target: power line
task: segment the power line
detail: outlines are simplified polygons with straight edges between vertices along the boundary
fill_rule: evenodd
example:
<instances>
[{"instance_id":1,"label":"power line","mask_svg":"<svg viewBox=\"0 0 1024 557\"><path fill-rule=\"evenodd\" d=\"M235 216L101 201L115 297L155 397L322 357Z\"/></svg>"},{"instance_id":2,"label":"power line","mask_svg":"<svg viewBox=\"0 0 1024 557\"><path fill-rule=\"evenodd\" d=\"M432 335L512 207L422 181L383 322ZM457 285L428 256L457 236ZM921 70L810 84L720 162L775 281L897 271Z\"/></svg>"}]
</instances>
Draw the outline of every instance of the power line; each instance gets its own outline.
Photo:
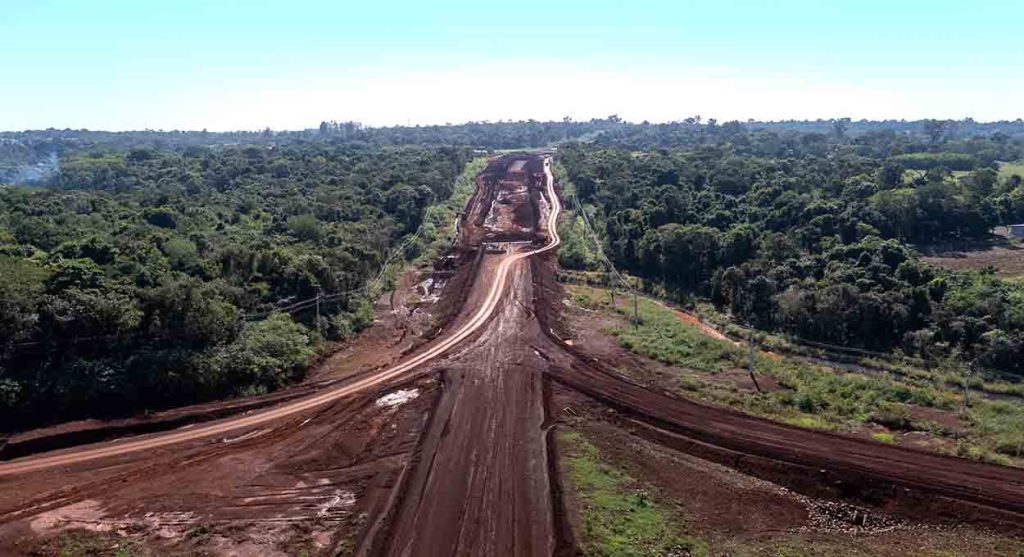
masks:
<instances>
[{"instance_id":1,"label":"power line","mask_svg":"<svg viewBox=\"0 0 1024 557\"><path fill-rule=\"evenodd\" d=\"M634 301L633 305L634 313L634 325L639 325L639 305L638 301L639 293L628 284L611 261L604 252L601 242L589 221L589 217L579 202L578 198L574 191L573 198L576 212L582 215L585 227L589 232L601 257L611 270L617 281L623 288L634 295Z\"/></svg>"}]
</instances>

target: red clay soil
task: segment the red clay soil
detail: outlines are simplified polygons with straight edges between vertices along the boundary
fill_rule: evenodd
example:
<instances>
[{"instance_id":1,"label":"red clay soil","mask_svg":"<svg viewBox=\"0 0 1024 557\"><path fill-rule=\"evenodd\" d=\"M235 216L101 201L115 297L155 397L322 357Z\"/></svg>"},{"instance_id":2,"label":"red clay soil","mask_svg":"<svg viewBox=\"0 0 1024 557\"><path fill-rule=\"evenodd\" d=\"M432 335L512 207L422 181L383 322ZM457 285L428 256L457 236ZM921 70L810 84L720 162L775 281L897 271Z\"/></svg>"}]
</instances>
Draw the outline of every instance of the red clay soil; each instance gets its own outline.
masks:
<instances>
[{"instance_id":1,"label":"red clay soil","mask_svg":"<svg viewBox=\"0 0 1024 557\"><path fill-rule=\"evenodd\" d=\"M558 448L551 433L566 412L555 390L588 399L610 425L685 457L711 461L816 497L852 500L880 511L923 520L979 522L1015 533L1024 528L1024 471L786 426L688 400L634 382L615 371L613 362L600 362L561 341L568 336L558 317L565 296L554 279L556 255L551 251L515 261L514 255L558 238L545 224L559 202L548 194L549 167L541 155L508 155L491 160L461 222L458 246L437 266L447 282L436 312L443 317L436 330L425 331L420 347L404 351L411 356L437 345L472 318L511 259L504 295L483 326L457 345L409 373L277 421L225 435L26 473L0 476L0 554L28 554L62 528L84 528L117 533L155 547L207 551L215 554L310 555L572 555L576 550L560 478ZM700 497L703 508L735 512L739 498L717 500L711 490ZM669 477L676 471L652 467L648 474ZM383 372L367 368L360 376Z\"/></svg>"},{"instance_id":2,"label":"red clay soil","mask_svg":"<svg viewBox=\"0 0 1024 557\"><path fill-rule=\"evenodd\" d=\"M522 260L511 269L510 286L504 302L491 318L485 331L446 362L445 389L422 443L416 466L410 470L394 508L381 519L380 536L365 541L361 551L372 554L403 555L547 555L558 552L571 552L572 543L560 522L561 513L553 503L552 491L559 488L550 480L548 447L544 429L546 417L543 390L544 359L530 345L544 339L533 316L531 265ZM526 188L527 195L519 195L520 204L543 195L545 184L538 157L506 157L492 161L480 182L483 200L500 198L485 191L492 186L510 191ZM521 239L516 233L497 233L480 218L467 222L463 237L495 245L499 251L514 252L517 246L496 240ZM538 230L543 219L531 210L533 222L523 223L514 207L494 202L492 209L466 211L470 214L516 211L510 219L496 218L516 226ZM487 292L487 281L477 280L468 296L467 307L475 307ZM489 277L488 269L504 256L498 252L485 254L478 277ZM505 164L517 170L492 179Z\"/></svg>"},{"instance_id":3,"label":"red clay soil","mask_svg":"<svg viewBox=\"0 0 1024 557\"><path fill-rule=\"evenodd\" d=\"M669 308L678 320L682 322L696 327L704 334L712 338L720 340L733 342L728 337L716 329L703 322L700 318L682 310L674 308Z\"/></svg>"},{"instance_id":4,"label":"red clay soil","mask_svg":"<svg viewBox=\"0 0 1024 557\"><path fill-rule=\"evenodd\" d=\"M330 406L308 416L288 419L274 425L232 437L157 450L141 455L135 454L69 470L54 469L30 475L0 479L0 519L5 523L0 533L5 550L31 546L31 539L67 527L127 533L159 546L190 544L189 532L200 526L213 531L216 543L242 547L241 554L290 554L286 546L294 541L294 525L305 524L315 527L306 539L298 541L313 550L327 549L357 532L360 516L383 504L396 477L413 456L417 434L439 392L437 381L422 379L398 390L402 396L381 399L376 392Z\"/></svg>"}]
</instances>

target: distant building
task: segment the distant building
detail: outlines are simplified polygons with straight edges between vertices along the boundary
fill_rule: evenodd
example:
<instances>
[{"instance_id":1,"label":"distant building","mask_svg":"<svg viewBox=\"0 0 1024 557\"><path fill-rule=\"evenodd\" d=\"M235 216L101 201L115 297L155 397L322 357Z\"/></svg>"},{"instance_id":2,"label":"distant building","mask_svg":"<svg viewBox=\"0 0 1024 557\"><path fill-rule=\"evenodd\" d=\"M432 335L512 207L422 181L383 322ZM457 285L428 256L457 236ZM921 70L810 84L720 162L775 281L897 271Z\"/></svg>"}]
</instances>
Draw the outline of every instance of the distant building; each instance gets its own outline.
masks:
<instances>
[{"instance_id":1,"label":"distant building","mask_svg":"<svg viewBox=\"0 0 1024 557\"><path fill-rule=\"evenodd\" d=\"M1024 224L1018 224L1014 225L1008 225L1010 236L1020 238L1024 238Z\"/></svg>"}]
</instances>

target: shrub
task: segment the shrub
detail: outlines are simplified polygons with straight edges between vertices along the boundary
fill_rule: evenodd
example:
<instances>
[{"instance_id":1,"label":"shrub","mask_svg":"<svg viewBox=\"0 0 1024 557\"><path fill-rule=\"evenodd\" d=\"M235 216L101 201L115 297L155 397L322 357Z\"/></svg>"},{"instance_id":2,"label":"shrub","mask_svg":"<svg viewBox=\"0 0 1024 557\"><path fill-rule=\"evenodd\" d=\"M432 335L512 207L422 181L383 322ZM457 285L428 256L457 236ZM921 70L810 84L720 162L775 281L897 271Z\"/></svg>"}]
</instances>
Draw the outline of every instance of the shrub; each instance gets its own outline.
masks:
<instances>
[{"instance_id":1,"label":"shrub","mask_svg":"<svg viewBox=\"0 0 1024 557\"><path fill-rule=\"evenodd\" d=\"M272 389L282 386L297 372L303 369L314 352L310 338L306 330L285 314L275 313L265 320L246 324L239 336L234 342L215 351L206 363L221 381L225 381L226 385L242 387L249 385L264 389Z\"/></svg>"},{"instance_id":2,"label":"shrub","mask_svg":"<svg viewBox=\"0 0 1024 557\"><path fill-rule=\"evenodd\" d=\"M887 432L876 432L872 434L872 438L877 441L882 443L889 444L893 444L895 441L895 437L893 433Z\"/></svg>"},{"instance_id":3,"label":"shrub","mask_svg":"<svg viewBox=\"0 0 1024 557\"><path fill-rule=\"evenodd\" d=\"M911 429L911 416L910 407L904 404L889 402L880 402L872 414L870 418L872 422L894 429L901 430L907 430Z\"/></svg>"}]
</instances>

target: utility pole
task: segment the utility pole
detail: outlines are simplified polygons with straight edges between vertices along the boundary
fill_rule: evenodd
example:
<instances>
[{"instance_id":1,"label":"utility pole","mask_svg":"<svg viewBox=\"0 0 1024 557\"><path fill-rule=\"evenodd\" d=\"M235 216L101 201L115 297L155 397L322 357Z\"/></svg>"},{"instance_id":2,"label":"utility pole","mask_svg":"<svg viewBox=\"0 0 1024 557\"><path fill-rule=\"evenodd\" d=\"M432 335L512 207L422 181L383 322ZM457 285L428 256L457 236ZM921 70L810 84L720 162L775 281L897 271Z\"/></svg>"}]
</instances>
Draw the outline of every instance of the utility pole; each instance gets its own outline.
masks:
<instances>
[{"instance_id":1,"label":"utility pole","mask_svg":"<svg viewBox=\"0 0 1024 557\"><path fill-rule=\"evenodd\" d=\"M970 406L969 397L969 381L971 376L975 370L975 361L971 360L968 364L964 376L963 387L964 391L963 400L963 407L965 411Z\"/></svg>"},{"instance_id":2,"label":"utility pole","mask_svg":"<svg viewBox=\"0 0 1024 557\"><path fill-rule=\"evenodd\" d=\"M318 284L316 287L316 324L318 333L322 334L320 316L320 304L321 292Z\"/></svg>"},{"instance_id":3,"label":"utility pole","mask_svg":"<svg viewBox=\"0 0 1024 557\"><path fill-rule=\"evenodd\" d=\"M610 293L611 299L611 306L614 311L616 307L615 294L616 287L620 284L617 278L613 273L612 277Z\"/></svg>"},{"instance_id":4,"label":"utility pole","mask_svg":"<svg viewBox=\"0 0 1024 557\"><path fill-rule=\"evenodd\" d=\"M751 328L748 335L749 344L748 367L750 377L758 393L761 393L762 391L756 378L755 371L755 356L756 358L755 343L753 329Z\"/></svg>"}]
</instances>

